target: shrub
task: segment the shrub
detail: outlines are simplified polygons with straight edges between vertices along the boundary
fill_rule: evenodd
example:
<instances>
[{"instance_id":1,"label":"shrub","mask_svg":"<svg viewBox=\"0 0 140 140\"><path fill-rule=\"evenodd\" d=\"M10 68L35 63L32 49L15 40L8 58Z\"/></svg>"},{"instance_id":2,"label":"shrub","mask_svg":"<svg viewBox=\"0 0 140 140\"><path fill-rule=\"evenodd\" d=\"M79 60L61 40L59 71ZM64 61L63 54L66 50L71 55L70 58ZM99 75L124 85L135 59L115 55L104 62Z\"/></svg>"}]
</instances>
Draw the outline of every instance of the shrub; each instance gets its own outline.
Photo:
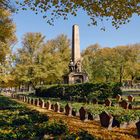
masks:
<instances>
[{"instance_id":1,"label":"shrub","mask_svg":"<svg viewBox=\"0 0 140 140\"><path fill-rule=\"evenodd\" d=\"M62 121L61 120L58 122L54 122L50 124L49 123L47 127L46 125L46 134L50 134L49 135L51 134L55 136L62 135L63 134L67 134L68 132L68 128L66 124Z\"/></svg>"},{"instance_id":2,"label":"shrub","mask_svg":"<svg viewBox=\"0 0 140 140\"><path fill-rule=\"evenodd\" d=\"M122 95L122 91L119 85L115 84L117 85L113 85L115 86L112 88L113 95L111 96L115 98L117 95L117 94Z\"/></svg>"},{"instance_id":3,"label":"shrub","mask_svg":"<svg viewBox=\"0 0 140 140\"><path fill-rule=\"evenodd\" d=\"M89 83L83 83L85 84L81 84L63 85L55 85L50 87L46 86L36 88L36 93L35 91L36 96L43 97L60 98L66 100L73 99L77 100L79 99L81 100L85 98L89 98L95 95L99 92L98 97L101 99L105 99L112 95L116 94L116 89L115 91L116 84L110 83L95 83L97 84Z\"/></svg>"},{"instance_id":4,"label":"shrub","mask_svg":"<svg viewBox=\"0 0 140 140\"><path fill-rule=\"evenodd\" d=\"M104 91L105 92L99 91L98 90L98 94L97 98L101 101L102 101L108 98L110 95L109 93Z\"/></svg>"}]
</instances>

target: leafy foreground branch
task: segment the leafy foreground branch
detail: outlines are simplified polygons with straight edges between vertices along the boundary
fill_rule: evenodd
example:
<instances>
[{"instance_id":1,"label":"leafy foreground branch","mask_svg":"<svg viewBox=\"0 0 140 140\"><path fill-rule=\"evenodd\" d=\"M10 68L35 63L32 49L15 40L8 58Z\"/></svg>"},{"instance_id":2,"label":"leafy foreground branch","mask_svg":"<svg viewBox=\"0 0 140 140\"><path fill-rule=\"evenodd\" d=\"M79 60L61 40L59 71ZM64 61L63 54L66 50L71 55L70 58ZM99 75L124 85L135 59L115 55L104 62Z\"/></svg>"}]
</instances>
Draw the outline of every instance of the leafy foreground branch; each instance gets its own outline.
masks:
<instances>
[{"instance_id":1,"label":"leafy foreground branch","mask_svg":"<svg viewBox=\"0 0 140 140\"><path fill-rule=\"evenodd\" d=\"M18 139L22 140L29 139L27 140L32 140L37 139L35 140L48 139L54 139L69 140L73 140L78 138L82 140L83 139L94 140L95 138L91 135L86 132L87 131L81 130L80 132L76 133L69 133L68 127L67 126L64 122L60 120L59 122L49 122L49 118L47 115L39 113L38 111L32 110L27 109L26 107L8 99L8 98L0 96L0 139L5 140L18 140Z\"/></svg>"},{"instance_id":2,"label":"leafy foreground branch","mask_svg":"<svg viewBox=\"0 0 140 140\"><path fill-rule=\"evenodd\" d=\"M65 20L68 19L68 15L70 14L71 15L76 16L81 9L88 15L91 21L91 25L98 25L96 24L100 21L102 22L105 17L106 20L111 19L112 23L112 25L119 29L119 26L128 22L130 22L129 21L133 14L135 14L139 15L140 13L140 2L137 0L113 0L115 1L107 0L82 0L71 0L67 1L63 0L50 0L52 1L46 0L40 0L42 1L36 0L17 0L17 4L21 7L22 10L27 10L28 8L35 12L37 15L39 11L40 12L44 14L43 18L47 19L47 21L49 24L53 24L54 20L61 17Z\"/></svg>"}]
</instances>

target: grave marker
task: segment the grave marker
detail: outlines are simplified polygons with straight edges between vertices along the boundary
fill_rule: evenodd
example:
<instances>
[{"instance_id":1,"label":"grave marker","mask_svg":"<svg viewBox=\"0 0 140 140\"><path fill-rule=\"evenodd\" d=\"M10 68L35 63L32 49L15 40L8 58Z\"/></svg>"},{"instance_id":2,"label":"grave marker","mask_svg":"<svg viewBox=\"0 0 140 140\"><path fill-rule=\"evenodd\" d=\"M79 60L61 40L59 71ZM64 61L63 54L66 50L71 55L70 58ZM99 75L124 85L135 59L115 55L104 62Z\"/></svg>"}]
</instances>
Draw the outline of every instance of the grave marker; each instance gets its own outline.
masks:
<instances>
[{"instance_id":1,"label":"grave marker","mask_svg":"<svg viewBox=\"0 0 140 140\"><path fill-rule=\"evenodd\" d=\"M82 120L83 121L88 119L87 112L85 108L83 107L81 107L79 111L80 116L80 120Z\"/></svg>"},{"instance_id":2,"label":"grave marker","mask_svg":"<svg viewBox=\"0 0 140 140\"><path fill-rule=\"evenodd\" d=\"M111 100L107 99L105 101L105 106L111 106L112 103Z\"/></svg>"},{"instance_id":3,"label":"grave marker","mask_svg":"<svg viewBox=\"0 0 140 140\"><path fill-rule=\"evenodd\" d=\"M117 102L120 102L121 100L121 95L117 94L116 98Z\"/></svg>"},{"instance_id":4,"label":"grave marker","mask_svg":"<svg viewBox=\"0 0 140 140\"><path fill-rule=\"evenodd\" d=\"M46 105L46 109L49 110L51 110L51 102L49 101L47 101Z\"/></svg>"},{"instance_id":5,"label":"grave marker","mask_svg":"<svg viewBox=\"0 0 140 140\"><path fill-rule=\"evenodd\" d=\"M135 101L134 100L134 99L133 95L129 95L128 97L128 101L131 102Z\"/></svg>"},{"instance_id":6,"label":"grave marker","mask_svg":"<svg viewBox=\"0 0 140 140\"><path fill-rule=\"evenodd\" d=\"M105 111L103 112L99 115L100 119L101 126L106 127L106 128L111 129L112 128L113 116L110 115L110 114Z\"/></svg>"},{"instance_id":7,"label":"grave marker","mask_svg":"<svg viewBox=\"0 0 140 140\"><path fill-rule=\"evenodd\" d=\"M60 104L57 102L54 106L54 111L56 112L60 112Z\"/></svg>"},{"instance_id":8,"label":"grave marker","mask_svg":"<svg viewBox=\"0 0 140 140\"><path fill-rule=\"evenodd\" d=\"M140 122L139 120L136 124L137 132L138 136L140 137Z\"/></svg>"},{"instance_id":9,"label":"grave marker","mask_svg":"<svg viewBox=\"0 0 140 140\"><path fill-rule=\"evenodd\" d=\"M122 102L120 102L121 107L125 109L128 109L129 104L126 100L122 100Z\"/></svg>"},{"instance_id":10,"label":"grave marker","mask_svg":"<svg viewBox=\"0 0 140 140\"><path fill-rule=\"evenodd\" d=\"M72 115L72 109L71 104L70 106L67 102L67 105L65 107L65 115L70 116Z\"/></svg>"}]
</instances>

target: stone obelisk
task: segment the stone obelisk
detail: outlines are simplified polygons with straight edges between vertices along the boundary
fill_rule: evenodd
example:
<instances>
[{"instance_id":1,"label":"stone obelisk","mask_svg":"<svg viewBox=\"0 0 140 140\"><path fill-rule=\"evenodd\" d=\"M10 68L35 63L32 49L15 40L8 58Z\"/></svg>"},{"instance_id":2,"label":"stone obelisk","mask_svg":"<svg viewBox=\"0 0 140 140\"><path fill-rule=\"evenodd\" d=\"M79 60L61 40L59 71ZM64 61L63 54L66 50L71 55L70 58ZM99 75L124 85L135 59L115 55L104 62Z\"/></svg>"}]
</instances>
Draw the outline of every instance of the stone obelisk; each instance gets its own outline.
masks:
<instances>
[{"instance_id":1,"label":"stone obelisk","mask_svg":"<svg viewBox=\"0 0 140 140\"><path fill-rule=\"evenodd\" d=\"M73 25L72 32L72 60L76 65L77 61L81 61L80 48L80 43L79 30L79 26L77 25Z\"/></svg>"},{"instance_id":2,"label":"stone obelisk","mask_svg":"<svg viewBox=\"0 0 140 140\"><path fill-rule=\"evenodd\" d=\"M73 25L72 30L72 52L71 56L72 54L72 59L70 60L69 67L69 73L65 75L64 76L64 82L65 84L69 84L84 83L88 81L88 78L87 73L86 73L81 70L81 65L82 65L81 61L80 46L79 28L79 26L77 25Z\"/></svg>"}]
</instances>

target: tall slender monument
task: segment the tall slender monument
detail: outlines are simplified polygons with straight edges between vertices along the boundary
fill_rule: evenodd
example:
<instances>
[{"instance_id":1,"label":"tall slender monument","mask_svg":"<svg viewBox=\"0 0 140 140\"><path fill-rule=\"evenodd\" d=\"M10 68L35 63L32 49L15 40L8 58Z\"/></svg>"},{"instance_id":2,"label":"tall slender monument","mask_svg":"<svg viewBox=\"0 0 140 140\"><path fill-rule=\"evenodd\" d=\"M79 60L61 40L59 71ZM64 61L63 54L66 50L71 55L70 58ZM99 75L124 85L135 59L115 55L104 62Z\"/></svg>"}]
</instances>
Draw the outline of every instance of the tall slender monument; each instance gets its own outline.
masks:
<instances>
[{"instance_id":1,"label":"tall slender monument","mask_svg":"<svg viewBox=\"0 0 140 140\"><path fill-rule=\"evenodd\" d=\"M88 77L86 73L84 72L82 72L81 65L82 64L81 61L80 46L79 30L79 29L78 25L73 25L72 32L72 52L71 56L72 54L71 58L73 59L70 60L69 67L69 72L68 74L64 76L64 83L71 84L80 83L84 83L88 81Z\"/></svg>"},{"instance_id":2,"label":"tall slender monument","mask_svg":"<svg viewBox=\"0 0 140 140\"><path fill-rule=\"evenodd\" d=\"M79 29L78 25L73 25L72 39L72 61L74 62L78 62L76 61L81 60L80 49L80 42L79 33Z\"/></svg>"}]
</instances>

